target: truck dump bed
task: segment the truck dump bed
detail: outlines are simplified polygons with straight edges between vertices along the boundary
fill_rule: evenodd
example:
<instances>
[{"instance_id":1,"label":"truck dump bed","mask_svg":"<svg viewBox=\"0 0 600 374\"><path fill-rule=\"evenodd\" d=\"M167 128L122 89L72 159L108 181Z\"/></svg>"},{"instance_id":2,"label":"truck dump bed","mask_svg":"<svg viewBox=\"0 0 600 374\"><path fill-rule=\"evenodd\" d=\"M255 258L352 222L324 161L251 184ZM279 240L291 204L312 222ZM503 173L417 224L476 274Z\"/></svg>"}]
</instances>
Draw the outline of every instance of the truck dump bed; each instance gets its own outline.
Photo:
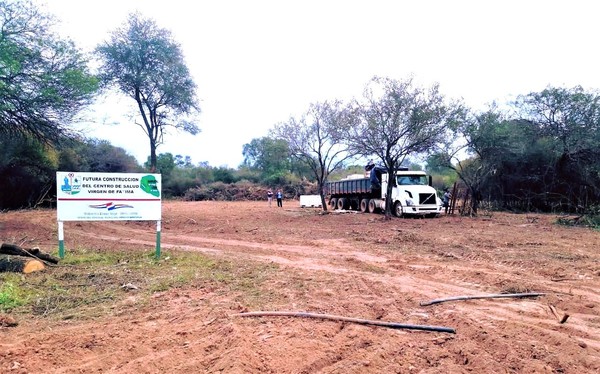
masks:
<instances>
[{"instance_id":1,"label":"truck dump bed","mask_svg":"<svg viewBox=\"0 0 600 374\"><path fill-rule=\"evenodd\" d=\"M361 178L359 179L351 179L332 182L327 182L328 193L333 196L342 196L360 194L371 194L371 182L369 178Z\"/></svg>"}]
</instances>

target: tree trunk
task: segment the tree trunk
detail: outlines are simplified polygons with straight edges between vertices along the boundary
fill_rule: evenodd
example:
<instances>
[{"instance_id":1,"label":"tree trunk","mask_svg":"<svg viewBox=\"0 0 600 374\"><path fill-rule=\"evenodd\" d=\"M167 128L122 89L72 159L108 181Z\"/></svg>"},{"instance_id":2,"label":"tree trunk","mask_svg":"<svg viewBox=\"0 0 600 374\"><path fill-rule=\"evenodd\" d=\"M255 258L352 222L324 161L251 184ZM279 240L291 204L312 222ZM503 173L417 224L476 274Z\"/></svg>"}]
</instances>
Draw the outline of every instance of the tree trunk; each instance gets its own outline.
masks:
<instances>
[{"instance_id":1,"label":"tree trunk","mask_svg":"<svg viewBox=\"0 0 600 374\"><path fill-rule=\"evenodd\" d=\"M322 210L326 213L328 209L326 200L325 198L326 194L325 187L325 183L322 181L318 181L318 189L321 200L322 206Z\"/></svg>"},{"instance_id":2,"label":"tree trunk","mask_svg":"<svg viewBox=\"0 0 600 374\"><path fill-rule=\"evenodd\" d=\"M157 164L156 145L155 141L152 137L150 140L150 172L152 173L156 173L157 169Z\"/></svg>"},{"instance_id":3,"label":"tree trunk","mask_svg":"<svg viewBox=\"0 0 600 374\"><path fill-rule=\"evenodd\" d=\"M394 169L395 168L392 167L388 168L388 182L386 187L385 206L385 219L389 221L392 217L392 192L394 185Z\"/></svg>"},{"instance_id":4,"label":"tree trunk","mask_svg":"<svg viewBox=\"0 0 600 374\"><path fill-rule=\"evenodd\" d=\"M42 270L45 268L44 264L39 260L27 257L16 256L6 255L0 255L0 272L16 272L28 274L29 273Z\"/></svg>"}]
</instances>

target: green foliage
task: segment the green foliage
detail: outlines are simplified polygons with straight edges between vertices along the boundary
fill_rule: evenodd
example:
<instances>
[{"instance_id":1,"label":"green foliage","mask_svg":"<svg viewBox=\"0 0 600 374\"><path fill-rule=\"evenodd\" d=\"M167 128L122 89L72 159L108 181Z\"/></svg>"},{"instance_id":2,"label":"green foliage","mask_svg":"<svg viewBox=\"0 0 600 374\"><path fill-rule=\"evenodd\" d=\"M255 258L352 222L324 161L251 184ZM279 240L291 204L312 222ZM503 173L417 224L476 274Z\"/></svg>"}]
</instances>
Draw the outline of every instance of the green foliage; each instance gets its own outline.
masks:
<instances>
[{"instance_id":1,"label":"green foliage","mask_svg":"<svg viewBox=\"0 0 600 374\"><path fill-rule=\"evenodd\" d=\"M227 167L216 167L218 168L214 168L212 172L214 180L218 182L222 182L228 184L234 183L238 181L239 179L237 175L236 174L235 170Z\"/></svg>"},{"instance_id":2,"label":"green foliage","mask_svg":"<svg viewBox=\"0 0 600 374\"><path fill-rule=\"evenodd\" d=\"M254 185L245 182L240 182L233 184L227 184L219 181L187 190L184 199L190 201L217 200L225 201L244 200L253 200L252 188Z\"/></svg>"},{"instance_id":3,"label":"green foliage","mask_svg":"<svg viewBox=\"0 0 600 374\"><path fill-rule=\"evenodd\" d=\"M59 149L59 169L63 170L85 172L105 172L122 173L141 172L141 168L134 156L130 155L122 148L113 146L107 140L93 139L78 140L74 139L63 141Z\"/></svg>"},{"instance_id":4,"label":"green foliage","mask_svg":"<svg viewBox=\"0 0 600 374\"><path fill-rule=\"evenodd\" d=\"M107 85L115 85L122 93L135 100L143 124L142 128L150 139L150 168L153 172L157 166L156 149L162 143L164 133L169 126L195 135L200 131L194 121L194 117L200 110L196 96L196 86L184 61L180 46L173 40L170 32L157 26L153 20L144 18L138 14L130 14L126 24L112 33L110 41L98 46L97 51L103 62L101 70L102 81Z\"/></svg>"},{"instance_id":5,"label":"green foliage","mask_svg":"<svg viewBox=\"0 0 600 374\"><path fill-rule=\"evenodd\" d=\"M260 183L261 181L261 174L258 170L242 165L240 165L238 169L238 176L240 180L243 180L248 181L254 183Z\"/></svg>"},{"instance_id":6,"label":"green foliage","mask_svg":"<svg viewBox=\"0 0 600 374\"><path fill-rule=\"evenodd\" d=\"M26 301L20 293L18 287L15 287L14 283L6 281L0 284L0 311L9 311L14 308L23 305Z\"/></svg>"},{"instance_id":7,"label":"green foliage","mask_svg":"<svg viewBox=\"0 0 600 374\"><path fill-rule=\"evenodd\" d=\"M250 169L257 170L260 174L262 180L268 180L272 181L281 179L290 169L290 152L288 144L285 140L263 137L254 139L249 143L244 145L242 153L244 157L243 165Z\"/></svg>"},{"instance_id":8,"label":"green foliage","mask_svg":"<svg viewBox=\"0 0 600 374\"><path fill-rule=\"evenodd\" d=\"M0 178L1 182L0 209L12 209L36 206L52 188L57 164L52 152L49 148L35 139L18 136L10 138L0 138Z\"/></svg>"},{"instance_id":9,"label":"green foliage","mask_svg":"<svg viewBox=\"0 0 600 374\"><path fill-rule=\"evenodd\" d=\"M576 217L562 217L557 220L558 224L569 226L581 226L590 227L600 231L600 205L594 205L587 208L585 213Z\"/></svg>"},{"instance_id":10,"label":"green foliage","mask_svg":"<svg viewBox=\"0 0 600 374\"><path fill-rule=\"evenodd\" d=\"M494 107L483 113L465 115L455 128L460 135L459 146L451 151L439 153L429 158L427 167L438 170L444 166L454 169L472 196L472 211L476 212L479 198L485 196L496 206L515 210L533 210L581 213L600 201L600 153L597 146L600 141L600 95L596 92L585 92L580 86L570 89L549 87L541 92L520 96L514 106L520 116L510 119ZM466 151L467 157L457 157Z\"/></svg>"},{"instance_id":11,"label":"green foliage","mask_svg":"<svg viewBox=\"0 0 600 374\"><path fill-rule=\"evenodd\" d=\"M70 40L61 39L51 32L52 20L29 1L8 1L0 0L0 137L16 136L33 137L42 142L55 143L71 132L68 125L82 108L90 103L98 88L98 79L88 72L86 59Z\"/></svg>"},{"instance_id":12,"label":"green foliage","mask_svg":"<svg viewBox=\"0 0 600 374\"><path fill-rule=\"evenodd\" d=\"M160 173L164 179L168 179L176 166L176 160L174 156L170 153L162 153L157 156L156 161L156 173ZM143 164L146 169L151 169L152 166L151 157L148 157L147 161Z\"/></svg>"},{"instance_id":13,"label":"green foliage","mask_svg":"<svg viewBox=\"0 0 600 374\"><path fill-rule=\"evenodd\" d=\"M433 187L440 191L441 191L445 188L449 188L453 186L456 182L458 178L456 171L452 168L447 166L445 162L445 157L443 154L435 153L427 157L426 162L426 172L432 176L432 181Z\"/></svg>"},{"instance_id":14,"label":"green foliage","mask_svg":"<svg viewBox=\"0 0 600 374\"><path fill-rule=\"evenodd\" d=\"M126 153L122 148L114 147L107 141L94 139L82 141L71 139L63 139L58 147L54 148L30 137L15 136L8 138L0 138L0 177L2 181L2 193L0 193L0 209L13 209L27 207L33 207L51 200L55 192L55 171L62 170L88 172L136 172L141 170L134 157Z\"/></svg>"},{"instance_id":15,"label":"green foliage","mask_svg":"<svg viewBox=\"0 0 600 374\"><path fill-rule=\"evenodd\" d=\"M206 163L201 163L197 166L192 166L190 156L184 157L180 155L174 157L169 153L157 155L158 171L162 173L163 193L166 197L181 197L185 196L187 191L191 189L203 191L201 194L203 200L207 190L206 186L214 182L221 182L224 184L233 184L241 179L239 173L235 170L224 166L220 167L212 167ZM145 166L149 166L148 162ZM204 188L199 187L204 186Z\"/></svg>"}]
</instances>

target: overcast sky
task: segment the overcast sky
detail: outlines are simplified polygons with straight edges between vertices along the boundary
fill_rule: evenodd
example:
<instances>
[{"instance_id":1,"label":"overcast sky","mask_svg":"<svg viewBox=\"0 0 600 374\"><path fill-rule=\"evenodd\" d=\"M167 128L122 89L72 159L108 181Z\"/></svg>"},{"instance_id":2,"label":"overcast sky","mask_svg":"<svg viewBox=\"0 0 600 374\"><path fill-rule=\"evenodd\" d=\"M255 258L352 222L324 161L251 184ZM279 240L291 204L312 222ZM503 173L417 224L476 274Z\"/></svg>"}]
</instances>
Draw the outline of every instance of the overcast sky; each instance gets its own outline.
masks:
<instances>
[{"instance_id":1,"label":"overcast sky","mask_svg":"<svg viewBox=\"0 0 600 374\"><path fill-rule=\"evenodd\" d=\"M99 43L108 40L110 31L123 25L129 13L136 10L172 32L175 40L180 43L188 66L197 85L202 111L198 124L202 132L195 136L174 132L157 151L191 156L194 164L206 160L211 165L236 167L242 162L242 145L265 135L277 123L302 114L312 102L359 97L367 81L375 75L403 80L411 75L423 86L438 82L442 93L451 98L463 98L465 103L476 109L495 100L502 103L518 95L542 90L549 85L560 87L582 86L587 89L600 89L599 5L589 0L556 1L552 0L388 0L318 0L286 1L237 0L201 1L108 0L98 1L68 0L39 0L60 22L60 34L70 38L84 51L92 51ZM148 138L115 103L135 107L132 99L111 99L95 104L88 135L109 140L114 145L124 148L142 163L149 155Z\"/></svg>"}]
</instances>

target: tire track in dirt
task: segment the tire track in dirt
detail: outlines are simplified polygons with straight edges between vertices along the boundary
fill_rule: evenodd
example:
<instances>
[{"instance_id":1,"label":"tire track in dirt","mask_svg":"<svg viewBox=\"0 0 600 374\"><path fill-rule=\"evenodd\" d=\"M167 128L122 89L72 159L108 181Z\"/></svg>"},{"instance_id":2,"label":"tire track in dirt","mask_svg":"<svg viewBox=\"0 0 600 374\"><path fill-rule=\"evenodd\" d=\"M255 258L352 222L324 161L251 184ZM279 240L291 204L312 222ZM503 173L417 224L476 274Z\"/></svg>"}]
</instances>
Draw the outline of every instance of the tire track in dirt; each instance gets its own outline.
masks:
<instances>
[{"instance_id":1,"label":"tire track in dirt","mask_svg":"<svg viewBox=\"0 0 600 374\"><path fill-rule=\"evenodd\" d=\"M439 264L427 259L427 265L405 262L405 267L412 270L410 275L396 275L399 270L386 266L388 258L355 251L348 247L344 247L343 241L333 240L330 246L322 239L319 246L286 245L231 239L218 239L193 236L165 235L162 247L165 248L199 252L237 259L241 257L253 260L268 262L309 271L321 271L364 279L371 284L378 283L384 284L380 288L386 289L395 294L416 294L424 298L436 298L446 295L469 295L482 293L481 286L474 284L458 284L453 280L439 282L440 273L471 271L479 265L474 262L469 267L456 264L450 265L446 262ZM469 302L465 305L453 305L451 309L457 315L464 316L477 321L495 320L509 322L527 329L535 329L548 336L558 339L566 335L573 336L594 349L600 349L600 329L589 327L575 327L576 320L572 320L573 325L555 332L556 326L552 317L538 311L543 307L540 301L513 300L509 302L485 301ZM383 274L377 274L354 267L348 267L348 258L386 268ZM128 243L150 246L154 246L156 242L132 238L148 234L143 230L125 229L129 236ZM502 264L496 264L495 271L486 266L480 270L501 276L510 270ZM577 294L592 299L598 298L596 294L577 289ZM95 235L96 238L103 240L122 241L117 236ZM419 270L428 269L437 276L434 280L429 274L419 274ZM537 277L534 281L553 285L545 279ZM432 313L431 309L417 308L420 313ZM191 242L205 245L186 244Z\"/></svg>"}]
</instances>

